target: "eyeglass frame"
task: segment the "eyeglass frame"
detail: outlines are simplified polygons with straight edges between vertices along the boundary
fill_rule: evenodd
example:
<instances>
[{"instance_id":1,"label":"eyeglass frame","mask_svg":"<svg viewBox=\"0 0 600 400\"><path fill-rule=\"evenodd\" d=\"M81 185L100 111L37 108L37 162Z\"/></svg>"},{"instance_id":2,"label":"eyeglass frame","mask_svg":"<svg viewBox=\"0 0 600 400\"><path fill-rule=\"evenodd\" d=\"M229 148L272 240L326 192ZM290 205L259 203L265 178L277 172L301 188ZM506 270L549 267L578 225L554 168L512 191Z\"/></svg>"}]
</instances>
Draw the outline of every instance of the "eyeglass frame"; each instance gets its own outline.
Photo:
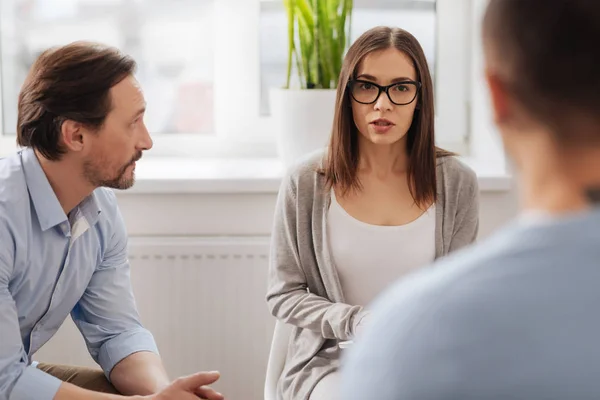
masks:
<instances>
[{"instance_id":1,"label":"eyeglass frame","mask_svg":"<svg viewBox=\"0 0 600 400\"><path fill-rule=\"evenodd\" d=\"M406 80L394 83L386 86L382 86L370 81L362 80L358 79L354 79L348 81L347 85L351 98L358 103L363 104L372 104L376 103L380 96L382 92L385 92L388 98L392 104L401 106L410 104L415 101L420 91L422 86L421 82L410 80ZM402 84L411 84L416 86L416 90L414 98L410 102L406 103L397 103L392 100L389 94L389 89L393 87ZM362 102L357 100L354 96L352 92L352 87L350 86L355 83L364 83L372 85L378 88L378 94L372 102Z\"/></svg>"}]
</instances>

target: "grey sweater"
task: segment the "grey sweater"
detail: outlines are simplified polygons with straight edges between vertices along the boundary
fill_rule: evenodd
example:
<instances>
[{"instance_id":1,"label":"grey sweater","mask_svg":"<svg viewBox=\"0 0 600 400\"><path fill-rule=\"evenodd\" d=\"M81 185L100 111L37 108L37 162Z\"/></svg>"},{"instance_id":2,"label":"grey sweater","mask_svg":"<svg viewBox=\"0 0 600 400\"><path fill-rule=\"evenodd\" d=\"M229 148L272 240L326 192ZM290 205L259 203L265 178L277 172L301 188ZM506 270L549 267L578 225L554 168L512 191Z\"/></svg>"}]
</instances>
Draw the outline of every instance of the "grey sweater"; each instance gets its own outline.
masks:
<instances>
[{"instance_id":1,"label":"grey sweater","mask_svg":"<svg viewBox=\"0 0 600 400\"><path fill-rule=\"evenodd\" d=\"M272 237L268 282L267 304L272 314L284 322L295 326L290 341L284 369L277 388L278 399L306 400L316 384L326 375L338 369L341 352L337 342L352 339L357 325L366 313L362 306L346 304L336 270L330 257L326 225L327 212L330 202L330 196L324 176L318 172L322 165L323 153L317 152L307 157L290 170L281 186L276 207ZM476 174L454 157L444 157L437 160L436 247L436 259L475 241L478 231L478 205L479 193Z\"/></svg>"}]
</instances>

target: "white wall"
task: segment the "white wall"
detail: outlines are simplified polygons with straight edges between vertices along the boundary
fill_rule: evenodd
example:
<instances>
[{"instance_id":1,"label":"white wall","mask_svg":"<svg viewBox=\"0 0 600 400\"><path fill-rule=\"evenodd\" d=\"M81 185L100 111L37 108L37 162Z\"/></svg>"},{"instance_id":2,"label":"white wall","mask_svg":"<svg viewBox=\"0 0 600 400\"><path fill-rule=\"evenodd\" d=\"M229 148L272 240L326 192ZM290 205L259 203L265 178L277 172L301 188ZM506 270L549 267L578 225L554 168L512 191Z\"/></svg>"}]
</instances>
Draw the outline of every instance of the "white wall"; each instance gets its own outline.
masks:
<instances>
[{"instance_id":1,"label":"white wall","mask_svg":"<svg viewBox=\"0 0 600 400\"><path fill-rule=\"evenodd\" d=\"M262 194L186 194L170 195L122 194L118 196L120 206L130 234L134 236L207 236L223 235L240 236L269 236L273 220L273 215L276 198L276 193L266 193ZM481 238L486 236L516 215L517 209L517 197L515 187L507 191L482 192L480 206Z\"/></svg>"}]
</instances>

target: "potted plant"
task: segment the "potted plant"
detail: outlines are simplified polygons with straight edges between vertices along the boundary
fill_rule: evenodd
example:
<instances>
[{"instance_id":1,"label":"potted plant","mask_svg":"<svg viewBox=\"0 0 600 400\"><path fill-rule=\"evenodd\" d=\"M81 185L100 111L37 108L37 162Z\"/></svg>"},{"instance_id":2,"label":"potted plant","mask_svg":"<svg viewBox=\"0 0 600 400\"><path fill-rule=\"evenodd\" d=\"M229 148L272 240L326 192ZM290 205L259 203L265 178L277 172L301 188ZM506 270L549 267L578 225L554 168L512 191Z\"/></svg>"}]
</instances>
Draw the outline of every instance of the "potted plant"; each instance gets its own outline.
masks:
<instances>
[{"instance_id":1,"label":"potted plant","mask_svg":"<svg viewBox=\"0 0 600 400\"><path fill-rule=\"evenodd\" d=\"M353 0L283 0L288 20L288 50L286 82L284 88L273 88L270 93L271 114L276 128L279 153L285 164L288 165L304 154L325 146L330 135L333 121L336 90L342 63L349 41L351 16L353 5ZM294 85L292 82L293 69L297 79Z\"/></svg>"}]
</instances>

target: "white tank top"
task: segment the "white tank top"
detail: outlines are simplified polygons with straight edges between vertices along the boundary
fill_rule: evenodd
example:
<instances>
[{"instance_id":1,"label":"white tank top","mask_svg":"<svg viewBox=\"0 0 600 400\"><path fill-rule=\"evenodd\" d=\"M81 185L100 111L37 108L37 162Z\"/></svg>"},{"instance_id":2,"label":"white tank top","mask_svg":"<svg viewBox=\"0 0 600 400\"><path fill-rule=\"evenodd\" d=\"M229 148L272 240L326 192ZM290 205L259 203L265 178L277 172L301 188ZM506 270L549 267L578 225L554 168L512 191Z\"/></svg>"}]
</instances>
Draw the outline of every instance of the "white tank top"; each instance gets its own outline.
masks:
<instances>
[{"instance_id":1,"label":"white tank top","mask_svg":"<svg viewBox=\"0 0 600 400\"><path fill-rule=\"evenodd\" d=\"M327 225L330 253L339 276L346 304L366 306L389 285L409 272L432 263L435 258L435 204L413 222L399 226L381 226L368 224L358 220L347 213L338 202L332 189L331 194L331 204L328 212Z\"/></svg>"}]
</instances>

